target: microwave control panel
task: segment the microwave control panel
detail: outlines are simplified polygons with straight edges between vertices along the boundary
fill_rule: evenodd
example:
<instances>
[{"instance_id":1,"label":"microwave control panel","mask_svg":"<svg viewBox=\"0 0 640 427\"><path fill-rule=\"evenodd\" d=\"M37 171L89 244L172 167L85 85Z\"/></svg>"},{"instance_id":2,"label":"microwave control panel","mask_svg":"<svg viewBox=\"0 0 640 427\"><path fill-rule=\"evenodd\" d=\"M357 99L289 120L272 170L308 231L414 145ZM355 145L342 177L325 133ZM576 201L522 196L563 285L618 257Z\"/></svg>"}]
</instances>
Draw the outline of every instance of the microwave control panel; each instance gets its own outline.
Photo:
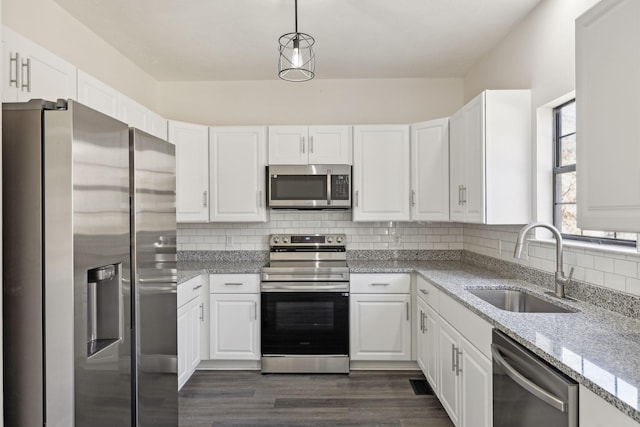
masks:
<instances>
[{"instance_id":1,"label":"microwave control panel","mask_svg":"<svg viewBox=\"0 0 640 427\"><path fill-rule=\"evenodd\" d=\"M350 194L349 175L331 175L331 200L349 200Z\"/></svg>"}]
</instances>

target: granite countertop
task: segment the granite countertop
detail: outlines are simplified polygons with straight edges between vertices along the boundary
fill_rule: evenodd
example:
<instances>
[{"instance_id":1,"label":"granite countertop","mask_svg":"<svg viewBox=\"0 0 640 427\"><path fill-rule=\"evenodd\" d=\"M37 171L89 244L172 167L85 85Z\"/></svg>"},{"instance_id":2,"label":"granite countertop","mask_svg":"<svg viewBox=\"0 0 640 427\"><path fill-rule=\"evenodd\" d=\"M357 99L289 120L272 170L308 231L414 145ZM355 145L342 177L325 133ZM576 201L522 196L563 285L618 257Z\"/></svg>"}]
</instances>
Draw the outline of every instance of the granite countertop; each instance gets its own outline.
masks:
<instances>
[{"instance_id":1,"label":"granite countertop","mask_svg":"<svg viewBox=\"0 0 640 427\"><path fill-rule=\"evenodd\" d=\"M603 398L638 422L640 421L640 321L579 301L564 300L559 304L578 310L574 313L515 313L499 309L468 292L468 288L525 288L528 292L547 300L555 299L543 293L549 289L520 280L507 278L487 269L458 261L349 260L350 273L417 273L448 295L572 378ZM265 261L241 262L206 262L180 261L178 265L178 284L203 273L259 273Z\"/></svg>"}]
</instances>

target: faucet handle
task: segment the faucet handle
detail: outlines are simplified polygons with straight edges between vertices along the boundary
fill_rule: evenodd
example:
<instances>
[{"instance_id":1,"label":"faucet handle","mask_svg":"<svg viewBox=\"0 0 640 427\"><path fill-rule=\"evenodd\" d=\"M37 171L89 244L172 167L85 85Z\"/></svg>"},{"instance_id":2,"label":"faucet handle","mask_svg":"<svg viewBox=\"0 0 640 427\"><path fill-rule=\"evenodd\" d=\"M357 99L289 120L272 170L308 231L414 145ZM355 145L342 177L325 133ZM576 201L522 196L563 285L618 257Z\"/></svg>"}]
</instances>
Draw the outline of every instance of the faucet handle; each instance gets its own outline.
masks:
<instances>
[{"instance_id":1,"label":"faucet handle","mask_svg":"<svg viewBox=\"0 0 640 427\"><path fill-rule=\"evenodd\" d=\"M567 281L567 283L571 282L572 281L572 277L574 272L574 267L571 267L569 274L569 275L566 281Z\"/></svg>"}]
</instances>

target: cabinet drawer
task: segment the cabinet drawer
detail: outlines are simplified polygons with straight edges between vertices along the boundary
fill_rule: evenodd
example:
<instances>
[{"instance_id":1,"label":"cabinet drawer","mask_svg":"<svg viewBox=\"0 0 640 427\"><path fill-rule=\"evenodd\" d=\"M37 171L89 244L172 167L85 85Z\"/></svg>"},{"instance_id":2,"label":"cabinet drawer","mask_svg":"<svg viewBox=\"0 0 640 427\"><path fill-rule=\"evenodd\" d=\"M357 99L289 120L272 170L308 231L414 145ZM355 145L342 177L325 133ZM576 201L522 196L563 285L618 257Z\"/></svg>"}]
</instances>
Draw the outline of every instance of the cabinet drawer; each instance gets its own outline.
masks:
<instances>
[{"instance_id":1,"label":"cabinet drawer","mask_svg":"<svg viewBox=\"0 0 640 427\"><path fill-rule=\"evenodd\" d=\"M203 276L199 275L179 285L178 284L177 299L177 306L180 307L200 295L200 292L203 285Z\"/></svg>"},{"instance_id":2,"label":"cabinet drawer","mask_svg":"<svg viewBox=\"0 0 640 427\"><path fill-rule=\"evenodd\" d=\"M439 290L431 283L419 275L417 275L417 296L423 300L432 307L435 311L439 311Z\"/></svg>"},{"instance_id":3,"label":"cabinet drawer","mask_svg":"<svg viewBox=\"0 0 640 427\"><path fill-rule=\"evenodd\" d=\"M231 293L235 294L242 293L260 293L260 278L259 274L210 274L210 293Z\"/></svg>"},{"instance_id":4,"label":"cabinet drawer","mask_svg":"<svg viewBox=\"0 0 640 427\"><path fill-rule=\"evenodd\" d=\"M350 293L365 293L369 294L390 293L399 294L410 293L410 274L402 273L396 273L392 274L352 274L350 277Z\"/></svg>"},{"instance_id":5,"label":"cabinet drawer","mask_svg":"<svg viewBox=\"0 0 640 427\"><path fill-rule=\"evenodd\" d=\"M492 325L462 305L443 293L439 295L439 303L440 307L439 314L456 329L470 342L477 348L487 357L491 360L491 356Z\"/></svg>"}]
</instances>

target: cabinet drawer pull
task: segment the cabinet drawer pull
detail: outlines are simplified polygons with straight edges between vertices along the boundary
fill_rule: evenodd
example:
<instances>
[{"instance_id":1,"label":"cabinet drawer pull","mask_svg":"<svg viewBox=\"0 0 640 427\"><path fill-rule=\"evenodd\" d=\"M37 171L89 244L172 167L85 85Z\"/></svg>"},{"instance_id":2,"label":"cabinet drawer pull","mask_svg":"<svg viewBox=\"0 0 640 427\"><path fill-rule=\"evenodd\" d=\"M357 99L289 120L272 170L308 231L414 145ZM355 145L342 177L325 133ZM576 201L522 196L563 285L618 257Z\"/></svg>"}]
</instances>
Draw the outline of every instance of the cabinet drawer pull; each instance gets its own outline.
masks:
<instances>
[{"instance_id":1,"label":"cabinet drawer pull","mask_svg":"<svg viewBox=\"0 0 640 427\"><path fill-rule=\"evenodd\" d=\"M244 284L240 282L225 282L224 285L227 286L241 286Z\"/></svg>"},{"instance_id":2,"label":"cabinet drawer pull","mask_svg":"<svg viewBox=\"0 0 640 427\"><path fill-rule=\"evenodd\" d=\"M203 285L201 284L199 285L198 285L192 288L193 291L195 291L201 288L202 288Z\"/></svg>"},{"instance_id":3,"label":"cabinet drawer pull","mask_svg":"<svg viewBox=\"0 0 640 427\"><path fill-rule=\"evenodd\" d=\"M390 286L390 283L371 283L371 286Z\"/></svg>"},{"instance_id":4,"label":"cabinet drawer pull","mask_svg":"<svg viewBox=\"0 0 640 427\"><path fill-rule=\"evenodd\" d=\"M424 289L420 289L420 292L425 295L427 295L430 293Z\"/></svg>"}]
</instances>

